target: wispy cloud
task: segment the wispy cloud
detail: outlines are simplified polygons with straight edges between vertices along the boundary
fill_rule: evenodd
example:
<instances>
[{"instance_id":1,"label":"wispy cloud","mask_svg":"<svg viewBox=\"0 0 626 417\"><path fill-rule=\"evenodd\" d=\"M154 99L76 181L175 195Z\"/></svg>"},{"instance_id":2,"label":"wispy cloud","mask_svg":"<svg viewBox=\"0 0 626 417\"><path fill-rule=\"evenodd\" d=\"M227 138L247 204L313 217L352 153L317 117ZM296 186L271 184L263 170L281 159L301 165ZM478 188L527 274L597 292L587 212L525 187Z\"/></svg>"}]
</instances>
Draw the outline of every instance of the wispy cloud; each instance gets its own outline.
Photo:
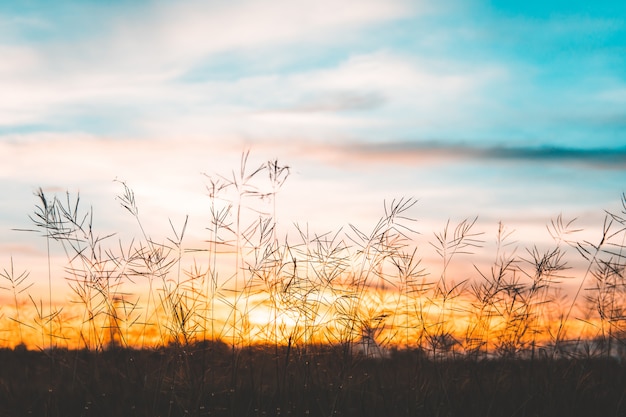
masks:
<instances>
[{"instance_id":1,"label":"wispy cloud","mask_svg":"<svg viewBox=\"0 0 626 417\"><path fill-rule=\"evenodd\" d=\"M242 53L260 48L307 44L331 44L337 41L336 36L361 30L369 25L386 22L419 12L419 4L401 0L382 2L371 0L335 2L324 0L316 2L276 0L272 1L253 0L221 3L194 1L172 3L150 2L125 8L102 6L81 7L80 3L69 4L66 11L71 18L60 15L42 5L43 11L31 19L51 27L47 38L29 36L33 25L26 25L13 16L0 16L8 26L12 26L21 46L34 52L47 67L44 72L63 70L55 75L72 77L83 72L133 75L168 74L172 75L187 71L191 65L224 51L238 51ZM57 36L66 32L76 35L74 26L83 26L93 21L95 30L85 31L79 36ZM30 68L45 70L42 66Z\"/></svg>"},{"instance_id":2,"label":"wispy cloud","mask_svg":"<svg viewBox=\"0 0 626 417\"><path fill-rule=\"evenodd\" d=\"M420 9L414 4L400 0L387 2L370 1L360 2L292 2L240 1L219 5L203 2L167 3L148 3L143 7L133 7L117 15L104 9L98 30L74 37L52 36L50 40L24 36L28 40L0 46L4 55L11 58L0 63L0 90L4 91L0 105L0 137L6 140L9 134L34 132L73 132L122 137L207 136L227 136L266 137L284 129L292 133L293 123L286 118L283 128L276 128L274 122L259 121L256 112L273 110L338 112L378 108L384 101L384 92L375 84L372 90L353 89L349 86L337 86L347 77L358 78L360 69L338 68L344 75L332 81L332 69L326 73L327 90L318 89L311 83L325 72L311 67L304 68L295 75L282 74L279 67L267 75L248 73L240 79L215 81L209 76L203 82L187 83L180 77L204 62L219 58L220 52L227 51L244 56L258 49L270 51L265 60L305 45L331 45L339 38L350 38L366 27L417 13ZM20 31L46 30L54 34L64 29L54 20L46 21L46 14L33 16L40 25L23 24L7 18ZM93 20L94 16L79 14L100 12L99 7L83 8L76 6L77 19ZM322 125L337 126L340 117L329 116ZM319 124L321 117L313 117L308 125ZM379 82L389 73L389 69L380 73ZM350 125L349 119L339 124Z\"/></svg>"},{"instance_id":3,"label":"wispy cloud","mask_svg":"<svg viewBox=\"0 0 626 417\"><path fill-rule=\"evenodd\" d=\"M536 19L487 13L485 5L469 9L450 1L437 9L425 2L391 1L277 1L239 1L221 4L194 1L181 3L150 2L108 7L65 2L61 12L46 9L23 16L2 15L8 39L0 45L1 54L11 58L0 62L0 137L16 133L41 132L76 132L121 137L237 137L249 140L286 139L300 134L312 140L441 140L450 143L465 141L563 146L573 141L584 144L592 133L598 146L609 146L623 135L626 115L619 110L626 83L618 73L624 62L610 51L620 45L615 35L623 32L623 22L617 18L564 16ZM232 57L216 72L215 65L225 57Z\"/></svg>"},{"instance_id":4,"label":"wispy cloud","mask_svg":"<svg viewBox=\"0 0 626 417\"><path fill-rule=\"evenodd\" d=\"M615 169L622 170L626 169L626 147L581 149L579 148L535 146L523 147L514 146L510 147L500 146L491 147L475 146L464 144L443 144L439 142L408 142L390 142L371 144L353 144L342 148L344 153L349 153L355 157L389 163L393 162L398 163L427 162L438 163L457 160L475 160L510 161L552 163L556 164L571 163L598 169Z\"/></svg>"},{"instance_id":5,"label":"wispy cloud","mask_svg":"<svg viewBox=\"0 0 626 417\"><path fill-rule=\"evenodd\" d=\"M142 56L157 60L161 65L170 61L175 66L183 65L213 53L235 49L248 49L270 44L292 44L316 42L334 42L337 35L369 24L391 20L417 12L416 4L401 0L385 2L370 0L360 1L350 0L339 3L327 0L315 2L282 0L274 1L256 1L224 3L220 5L198 1L170 4L158 4L139 19L121 19L116 26L113 44L126 58L129 52L138 52ZM146 45L146 40L154 40Z\"/></svg>"},{"instance_id":6,"label":"wispy cloud","mask_svg":"<svg viewBox=\"0 0 626 417\"><path fill-rule=\"evenodd\" d=\"M342 2L252 1L222 3L193 1L181 3L147 2L107 7L64 1L61 10L31 8L29 13L12 15L4 9L0 55L11 58L0 61L0 139L7 143L32 142L32 147L6 149L11 156L0 170L5 179L25 171L33 184L43 180L61 184L79 170L87 178L139 173L152 163L172 156L188 162L177 167L202 166L201 157L189 149L219 152L228 144L228 152L239 152L245 145L295 155L308 149L309 155L320 160L346 160L405 164L456 161L514 161L572 165L605 169L624 169L623 136L626 116L621 109L625 101L626 81L622 76L623 58L610 52L619 47L625 24L618 18L559 15L536 18L487 11L489 4L471 8L453 1L436 10L425 2L356 0ZM150 158L136 158L148 144L150 140ZM89 159L95 153L107 162L97 164ZM217 72L215 65L224 57L230 57ZM65 169L50 169L52 159Z\"/></svg>"},{"instance_id":7,"label":"wispy cloud","mask_svg":"<svg viewBox=\"0 0 626 417\"><path fill-rule=\"evenodd\" d=\"M300 102L288 107L281 109L275 111L298 112L306 113L329 112L356 111L377 109L382 106L386 101L383 95L373 92L363 92L340 91L334 92L313 94L312 97L303 97Z\"/></svg>"}]
</instances>

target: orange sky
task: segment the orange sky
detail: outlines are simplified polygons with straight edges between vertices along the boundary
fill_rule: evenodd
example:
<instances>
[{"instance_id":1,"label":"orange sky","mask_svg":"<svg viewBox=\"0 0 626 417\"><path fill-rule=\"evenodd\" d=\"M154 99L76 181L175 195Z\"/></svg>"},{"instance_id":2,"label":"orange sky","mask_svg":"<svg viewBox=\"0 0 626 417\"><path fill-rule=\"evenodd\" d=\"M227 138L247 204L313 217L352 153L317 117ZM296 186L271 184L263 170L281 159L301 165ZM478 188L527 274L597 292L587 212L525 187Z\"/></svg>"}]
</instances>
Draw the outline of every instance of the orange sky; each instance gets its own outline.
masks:
<instances>
[{"instance_id":1,"label":"orange sky","mask_svg":"<svg viewBox=\"0 0 626 417\"><path fill-rule=\"evenodd\" d=\"M38 328L34 303L61 307L71 343L77 343L85 312L70 302L68 262L77 253L54 242L49 253L43 234L15 230L30 229L40 187L48 198L80 195L80 214L92 211L94 237L108 236L97 259L132 257L152 245L169 244L188 219L181 249L210 249L211 203L206 191L211 178L229 182L239 171L242 152L250 151L249 170L274 160L290 167L290 174L275 199L242 198L244 227L272 212L279 242L297 245L301 238L295 224L315 235L339 234L356 258L358 230L369 233L392 200L411 197L418 201L409 213L416 221L410 244L436 284L442 272L442 263L432 244L448 222L453 226L478 216L474 229L486 243L471 255L455 255L445 274L450 281L474 283L496 258L494 241L500 221L511 231L520 260L536 247L542 255L556 244L545 226L560 215L583 230L571 238L587 247L601 240L605 211L621 213L626 171L624 111L626 100L625 23L614 17L624 15L623 3L543 2L361 0L355 1L245 0L234 2L97 2L99 1L0 2L0 70L0 238L0 270L30 271L30 289L18 295L24 309L24 333ZM204 252L183 252L180 275L171 271L166 281L213 262L220 271L218 316L232 299L227 289L236 270L242 280L254 255L246 252L239 269L221 255L216 262ZM587 264L573 247L563 244L572 279L560 284L570 306L578 288L581 301L595 281L588 274L581 286ZM160 292L147 293L145 277L130 283L127 266L109 262L101 273L114 271L125 277L124 291L141 304L140 320L150 319ZM16 318L11 291L0 290L0 339L15 344ZM123 190L121 180L134 190L144 233L117 198ZM222 209L241 200L231 190L216 203ZM163 337L150 323L140 335L136 324L129 330L137 342L147 332ZM256 191L272 190L265 171ZM223 220L232 226L237 216L232 212ZM37 336L30 336L35 346L47 345ZM583 317L576 307L569 320ZM258 323L260 307L250 317ZM619 233L612 243L623 245ZM74 259L72 268L85 267Z\"/></svg>"},{"instance_id":2,"label":"orange sky","mask_svg":"<svg viewBox=\"0 0 626 417\"><path fill-rule=\"evenodd\" d=\"M219 211L232 205L218 236L221 243L214 247L209 241L215 237L207 229L204 241L184 236L180 248L174 245L181 236L183 224L175 224L165 236L148 230L141 213L151 213L137 203L139 223L128 225L135 228L134 240L121 240L130 230L97 243L93 254L80 230L64 243L50 239L52 290L48 286L47 258L41 254L32 257L35 267L28 269L15 262L13 273L5 269L0 321L3 330L1 344L12 347L22 341L32 348L44 348L49 346L103 348L114 342L135 347L157 346L170 343L175 339L191 341L214 337L235 344L286 342L301 343L356 341L370 333L381 345L427 346L432 337L449 333L456 341L456 349L467 350L486 342L485 349L495 349L507 342L521 348L531 343L550 345L558 333L560 341L593 336L622 329L619 317L602 322L585 301L596 281L585 269L589 266L571 245L576 241L590 251L589 242L599 242L598 230L577 230L573 224L556 237L559 221L538 229L548 237L536 240L536 248L522 246L525 235L505 225L501 231L502 243L497 245L497 223L489 231L482 222L465 221L465 233L453 222L445 229L426 231L422 222L416 222L413 215L420 203L405 199L387 203L380 213L390 215L394 203L407 208L377 225L318 233L303 226L277 229L276 237L269 231L263 238L253 226L264 217L271 227L273 220L248 201L241 205L239 243L235 236L237 200L226 194L214 201ZM487 290L490 277L507 258L513 260L490 302L478 295L477 289ZM606 249L622 243L624 231L616 225L609 228ZM615 254L600 252L590 267L592 272ZM413 258L409 287L400 269L412 254ZM25 270L31 275L13 292L9 284ZM539 264L555 267L543 271L533 293L532 284ZM564 255L540 259L555 249L561 250ZM623 294L604 290L620 304ZM46 238L31 234L44 250ZM519 292L506 292L515 282ZM268 196L258 206L267 207ZM212 282L208 267L217 276ZM439 238L446 242L444 254ZM240 245L240 257L234 255Z\"/></svg>"}]
</instances>

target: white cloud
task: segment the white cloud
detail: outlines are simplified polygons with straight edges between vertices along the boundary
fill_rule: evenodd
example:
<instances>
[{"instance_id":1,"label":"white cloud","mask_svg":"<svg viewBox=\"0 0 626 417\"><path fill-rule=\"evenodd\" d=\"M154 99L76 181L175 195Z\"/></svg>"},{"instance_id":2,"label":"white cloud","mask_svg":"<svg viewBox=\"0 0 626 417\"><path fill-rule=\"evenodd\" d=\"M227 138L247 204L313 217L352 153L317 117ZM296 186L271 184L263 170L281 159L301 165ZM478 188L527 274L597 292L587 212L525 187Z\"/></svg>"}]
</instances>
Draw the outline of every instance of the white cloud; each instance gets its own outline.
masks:
<instances>
[{"instance_id":1,"label":"white cloud","mask_svg":"<svg viewBox=\"0 0 626 417\"><path fill-rule=\"evenodd\" d=\"M37 53L32 48L20 46L4 45L0 44L0 55L3 59L0 59L0 76L16 76L24 71L28 71L41 65L41 60Z\"/></svg>"},{"instance_id":2,"label":"white cloud","mask_svg":"<svg viewBox=\"0 0 626 417\"><path fill-rule=\"evenodd\" d=\"M413 15L426 7L407 0L345 0L339 3L331 0L310 1L298 0L248 0L244 1L220 2L190 1L173 3L165 2L150 3L144 7L130 7L113 13L103 8L99 16L97 7L78 9L74 12L86 14L80 17L85 21L97 19L99 29L73 37L60 37L44 42L31 42L44 61L43 73L57 77L72 76L83 73L121 73L127 76L135 74L180 74L188 70L190 66L213 54L226 51L243 51L276 46L307 44L334 44L340 39L345 40L353 31L364 30L367 26ZM56 27L56 31L63 31L64 27Z\"/></svg>"},{"instance_id":3,"label":"white cloud","mask_svg":"<svg viewBox=\"0 0 626 417\"><path fill-rule=\"evenodd\" d=\"M311 69L292 74L277 74L191 84L172 81L172 73L126 74L99 70L58 78L52 83L37 77L0 79L5 99L0 104L0 125L8 126L23 123L55 123L58 119L77 117L81 112L100 111L102 107L131 108L136 115L131 123L149 135L229 135L265 138L274 135L290 137L306 131L307 137L340 136L347 135L352 127L366 129L427 119L436 124L443 109L446 117L463 114L467 109L462 105L477 96L486 80L498 73L499 69L488 65L467 70L454 61L442 60L422 60L385 51L350 56L333 68Z\"/></svg>"},{"instance_id":4,"label":"white cloud","mask_svg":"<svg viewBox=\"0 0 626 417\"><path fill-rule=\"evenodd\" d=\"M22 46L0 45L0 51L12 59L0 62L0 127L39 126L59 131L99 131L81 121L92 118L127 135L158 136L226 136L240 138L289 138L298 137L334 139L348 137L450 137L454 138L503 136L540 137L549 129L563 125L559 111L568 114L589 96L579 86L567 94L555 86L549 96L537 80L542 71L531 63L498 61L498 56L483 55L482 60L453 55L450 49L426 56L394 46L391 36L387 49L351 48L369 27L425 12L425 5L405 1L347 0L342 2L262 1L154 3L119 14L105 13L108 24L99 24L99 30L77 39L63 38ZM319 66L312 62L288 73L278 69L261 74L251 70L227 79L191 83L182 81L183 76L225 50L240 55L268 53L267 61L311 45L339 47L343 58L337 65L337 57ZM428 34L431 51L441 44L450 46L455 39L437 37L450 31L439 28ZM464 22L453 32L462 40L468 33L478 38L487 34ZM607 92L598 103L621 103L620 94ZM514 35L536 23L511 20ZM572 18L555 20L556 32L563 31L557 23L570 27L580 21ZM600 22L582 20L582 25L596 31ZM586 105L581 107L585 113L594 113Z\"/></svg>"},{"instance_id":5,"label":"white cloud","mask_svg":"<svg viewBox=\"0 0 626 417\"><path fill-rule=\"evenodd\" d=\"M386 1L366 0L347 0L340 2L324 0L314 2L286 0L254 1L239 1L217 4L198 1L159 5L151 10L141 12L146 15L118 19L110 49L124 57L137 56L155 63L178 66L189 63L208 54L236 48L252 48L269 44L293 44L301 41L314 42L333 42L339 34L363 25L386 21L415 13L415 5L405 0Z\"/></svg>"},{"instance_id":6,"label":"white cloud","mask_svg":"<svg viewBox=\"0 0 626 417\"><path fill-rule=\"evenodd\" d=\"M137 106L139 113L161 103L175 103L186 108L197 105L204 111L206 102L219 101L223 107L238 107L238 101L246 101L246 96L240 88L237 97L221 97L221 92L237 86L208 84L196 92L197 86L186 87L176 84L175 79L212 54L217 52L306 43L335 43L337 37L354 29L400 17L408 13L414 13L414 5L404 0L383 2L372 0L347 0L339 4L329 0L314 2L281 0L277 1L241 1L218 4L204 2L152 3L147 8L129 9L128 14L104 14L102 19L111 19L109 24L99 24L106 29L75 39L61 38L43 42L28 42L24 46L0 45L0 55L11 58L0 61L0 127L29 124L42 125L51 124L85 111L90 106ZM266 80L253 78L246 79L242 86L261 83Z\"/></svg>"},{"instance_id":7,"label":"white cloud","mask_svg":"<svg viewBox=\"0 0 626 417\"><path fill-rule=\"evenodd\" d=\"M222 97L244 97L248 95L260 98L259 102L253 103L241 117L251 129L269 129L272 133L281 137L292 136L304 131L310 134L317 131L317 137L353 135L353 129L387 128L424 124L443 125L452 120L471 124L476 111L470 105L480 99L487 82L502 77L503 70L493 66L487 65L466 70L453 61L441 60L426 61L387 52L376 52L352 57L334 68L314 70L287 76L258 80L254 83L240 82L224 86ZM371 106L346 106L346 99L360 99L359 103L368 98Z\"/></svg>"}]
</instances>

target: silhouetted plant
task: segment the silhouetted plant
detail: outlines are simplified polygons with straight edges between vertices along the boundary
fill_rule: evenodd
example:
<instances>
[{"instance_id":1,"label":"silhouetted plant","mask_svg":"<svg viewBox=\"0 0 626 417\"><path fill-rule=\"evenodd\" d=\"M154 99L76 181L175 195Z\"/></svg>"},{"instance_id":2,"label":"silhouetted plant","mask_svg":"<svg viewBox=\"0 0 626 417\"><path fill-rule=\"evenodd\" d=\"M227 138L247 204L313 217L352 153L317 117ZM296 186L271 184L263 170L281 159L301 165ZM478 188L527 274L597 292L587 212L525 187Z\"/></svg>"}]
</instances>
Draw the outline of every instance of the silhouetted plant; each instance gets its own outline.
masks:
<instances>
[{"instance_id":1,"label":"silhouetted plant","mask_svg":"<svg viewBox=\"0 0 626 417\"><path fill-rule=\"evenodd\" d=\"M319 235L295 224L297 241L278 234L277 197L291 170L274 159L257 165L249 162L249 152L243 152L238 169L227 176L208 175L208 235L204 247L189 248L185 245L188 217L177 226L170 220L170 237L153 238L144 227L133 190L125 182L117 201L136 221L139 237L128 243L111 244L113 234L101 237L95 233L93 208L82 209L79 195L49 198L41 189L36 193L38 204L31 218L36 230L43 232L48 253L48 303L31 298L31 319L16 298L27 291L21 287L25 274L17 276L6 270L2 276L13 295L13 322L19 341L36 329L43 348L78 339L84 348L177 346L183 349L198 342L230 342L234 362L238 363L239 352L246 344L271 343L277 358L283 346L304 355L322 343L338 347L346 359L363 346L364 341L385 350L399 348L425 350L436 359L461 354L474 358L534 356L537 349L550 350L554 356L573 354L580 337L571 337L576 320L584 324L591 337L603 341L603 353L613 356L615 343L621 344L624 332L626 213L607 213L598 244L576 239L574 223L559 216L547 226L555 244L547 248L532 247L521 250L511 246L511 232L499 223L492 266L466 269L460 277L450 266L461 256L470 257L483 247L483 233L476 230L477 218L466 219L453 226L449 220L430 243L440 259L441 270L434 275L422 263L423 249L410 212L417 200L400 198L384 204L382 216L367 233L353 225ZM69 312L52 306L52 251L59 248L66 254L65 277L76 302ZM559 291L569 269L567 248L575 248L587 264L576 293L568 299ZM62 327L66 319L77 320L78 326ZM584 289L586 309L578 301ZM276 376L285 371L276 360ZM146 293L136 290L145 282ZM266 316L265 323L251 319Z\"/></svg>"}]
</instances>

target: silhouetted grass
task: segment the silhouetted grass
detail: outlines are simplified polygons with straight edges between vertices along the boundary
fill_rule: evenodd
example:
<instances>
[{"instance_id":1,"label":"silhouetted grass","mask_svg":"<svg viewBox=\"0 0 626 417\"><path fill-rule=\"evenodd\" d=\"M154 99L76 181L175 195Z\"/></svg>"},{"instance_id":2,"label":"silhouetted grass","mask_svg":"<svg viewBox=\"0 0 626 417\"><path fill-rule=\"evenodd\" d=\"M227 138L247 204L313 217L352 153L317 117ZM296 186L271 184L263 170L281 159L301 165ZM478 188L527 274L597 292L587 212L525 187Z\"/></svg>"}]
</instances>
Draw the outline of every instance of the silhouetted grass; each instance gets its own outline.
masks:
<instances>
[{"instance_id":1,"label":"silhouetted grass","mask_svg":"<svg viewBox=\"0 0 626 417\"><path fill-rule=\"evenodd\" d=\"M591 415L616 416L625 414L626 367L612 359L500 359L496 360L450 359L435 361L419 350L396 350L386 359L354 357L346 361L342 351L331 347L309 348L306 354L297 352L274 367L275 347L245 347L239 354L238 377L234 384L230 376L234 365L228 345L208 343L190 346L185 350L173 348L131 350L117 349L102 352L57 350L48 352L0 350L0 416L38 415L43 416L245 416L280 415L309 416L521 416L587 416ZM282 360L287 356L284 347L277 352ZM49 355L53 356L53 368L49 366Z\"/></svg>"},{"instance_id":2,"label":"silhouetted grass","mask_svg":"<svg viewBox=\"0 0 626 417\"><path fill-rule=\"evenodd\" d=\"M297 238L281 237L277 231L276 198L290 171L275 160L249 168L248 153L243 153L239 169L228 175L206 174L209 212L205 243L189 248L185 241L188 221L170 222L170 236L156 239L146 228L133 190L124 181L117 201L135 220L138 236L130 242L115 241L115 235L98 236L93 223L94 208L83 209L79 195L49 196L39 189L32 222L47 244L48 300L32 298L28 272L16 273L13 263L0 274L1 288L9 293L12 302L0 311L0 325L6 347L0 351L0 416L40 415L45 416L277 416L481 416L626 415L626 370L623 364L626 323L626 194L619 214L608 212L597 242L576 239L578 229L560 216L547 225L554 244L546 248L518 248L513 232L500 222L491 266L473 266L471 259L490 237L478 229L476 217L446 224L443 229L425 237L410 213L418 201L407 197L384 203L382 217L368 231L353 226L320 234L296 224ZM54 305L52 294L52 251L60 248L66 256L64 277L72 293L68 304ZM423 266L423 238L439 257L439 265ZM455 263L469 264L476 275L459 277L452 272ZM580 281L572 296L562 295L561 284L572 277ZM582 270L569 267L572 253L586 263ZM254 323L255 314L266 321Z\"/></svg>"}]
</instances>

